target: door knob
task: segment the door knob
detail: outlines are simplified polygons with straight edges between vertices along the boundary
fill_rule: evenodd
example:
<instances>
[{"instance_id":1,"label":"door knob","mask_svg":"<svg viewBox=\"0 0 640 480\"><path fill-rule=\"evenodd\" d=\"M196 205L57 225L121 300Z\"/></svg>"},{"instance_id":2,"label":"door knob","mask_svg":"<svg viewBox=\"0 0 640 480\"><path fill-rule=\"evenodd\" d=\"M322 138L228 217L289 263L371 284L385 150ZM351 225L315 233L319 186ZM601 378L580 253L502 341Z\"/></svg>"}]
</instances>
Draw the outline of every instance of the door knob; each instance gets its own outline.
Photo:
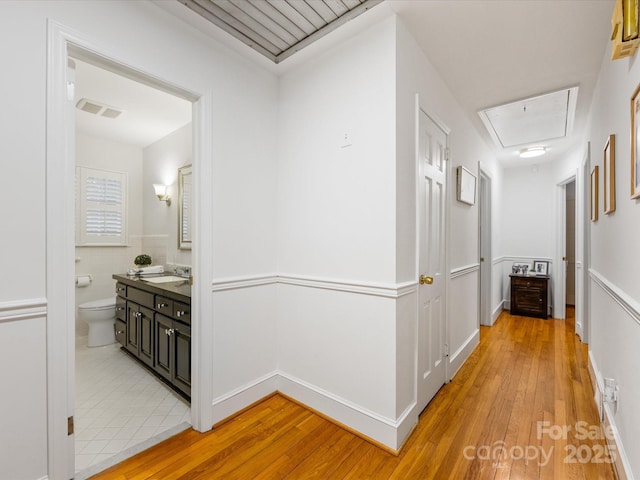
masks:
<instances>
[{"instance_id":1,"label":"door knob","mask_svg":"<svg viewBox=\"0 0 640 480\"><path fill-rule=\"evenodd\" d=\"M422 285L426 284L429 285L433 284L433 277L422 275L420 275L419 279L419 283Z\"/></svg>"},{"instance_id":2,"label":"door knob","mask_svg":"<svg viewBox=\"0 0 640 480\"><path fill-rule=\"evenodd\" d=\"M484 262L485 261L484 257L480 257L480 262Z\"/></svg>"}]
</instances>

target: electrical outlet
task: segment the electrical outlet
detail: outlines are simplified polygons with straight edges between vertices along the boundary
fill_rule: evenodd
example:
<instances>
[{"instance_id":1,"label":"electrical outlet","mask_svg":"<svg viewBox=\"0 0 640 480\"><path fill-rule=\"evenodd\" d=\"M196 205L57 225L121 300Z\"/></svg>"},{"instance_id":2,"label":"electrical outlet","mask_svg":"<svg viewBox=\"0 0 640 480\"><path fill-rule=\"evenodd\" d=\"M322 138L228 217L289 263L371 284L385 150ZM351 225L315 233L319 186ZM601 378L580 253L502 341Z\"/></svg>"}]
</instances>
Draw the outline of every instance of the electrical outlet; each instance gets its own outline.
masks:
<instances>
[{"instance_id":1,"label":"electrical outlet","mask_svg":"<svg viewBox=\"0 0 640 480\"><path fill-rule=\"evenodd\" d=\"M606 403L617 403L618 399L619 388L615 379L609 378L604 379L605 386L604 384L603 401Z\"/></svg>"}]
</instances>

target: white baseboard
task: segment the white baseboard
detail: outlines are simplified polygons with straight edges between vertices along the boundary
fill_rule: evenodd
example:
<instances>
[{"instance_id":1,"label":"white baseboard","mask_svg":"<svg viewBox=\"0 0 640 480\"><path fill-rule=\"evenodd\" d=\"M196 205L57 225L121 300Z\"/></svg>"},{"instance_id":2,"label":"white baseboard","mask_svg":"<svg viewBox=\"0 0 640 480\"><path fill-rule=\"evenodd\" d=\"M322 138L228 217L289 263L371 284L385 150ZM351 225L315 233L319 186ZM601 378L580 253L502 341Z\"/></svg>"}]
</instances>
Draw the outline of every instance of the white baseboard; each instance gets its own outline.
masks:
<instances>
[{"instance_id":1,"label":"white baseboard","mask_svg":"<svg viewBox=\"0 0 640 480\"><path fill-rule=\"evenodd\" d=\"M506 304L505 300L502 300L494 310L492 314L492 320L491 324L493 325L498 318L502 312L502 311L506 309Z\"/></svg>"},{"instance_id":2,"label":"white baseboard","mask_svg":"<svg viewBox=\"0 0 640 480\"><path fill-rule=\"evenodd\" d=\"M241 410L276 392L280 392L298 402L328 417L338 423L394 451L398 451L413 429L418 422L418 414L415 402L410 405L396 421L370 411L283 372L274 371L221 397L216 398L212 403L214 424L232 416Z\"/></svg>"},{"instance_id":3,"label":"white baseboard","mask_svg":"<svg viewBox=\"0 0 640 480\"><path fill-rule=\"evenodd\" d=\"M480 333L477 328L463 343L449 358L449 373L450 371L449 379L452 379L477 346L480 340Z\"/></svg>"},{"instance_id":4,"label":"white baseboard","mask_svg":"<svg viewBox=\"0 0 640 480\"><path fill-rule=\"evenodd\" d=\"M288 396L344 425L381 444L394 451L398 451L418 421L415 403L405 410L398 420L393 420L380 415L353 404L332 394L280 371L279 380L279 391Z\"/></svg>"},{"instance_id":5,"label":"white baseboard","mask_svg":"<svg viewBox=\"0 0 640 480\"><path fill-rule=\"evenodd\" d=\"M595 394L595 400L598 407L604 432L609 432L612 434L605 436L608 446L614 460L614 466L619 480L633 480L634 478L631 467L614 419L615 417L610 406L601 402L602 396L604 389L604 381L593 356L591 351L589 351L589 371L591 375L591 379Z\"/></svg>"},{"instance_id":6,"label":"white baseboard","mask_svg":"<svg viewBox=\"0 0 640 480\"><path fill-rule=\"evenodd\" d=\"M230 417L248 406L253 404L277 391L278 379L278 372L274 371L267 374L262 377L257 379L213 400L212 405L212 416L214 424Z\"/></svg>"}]
</instances>

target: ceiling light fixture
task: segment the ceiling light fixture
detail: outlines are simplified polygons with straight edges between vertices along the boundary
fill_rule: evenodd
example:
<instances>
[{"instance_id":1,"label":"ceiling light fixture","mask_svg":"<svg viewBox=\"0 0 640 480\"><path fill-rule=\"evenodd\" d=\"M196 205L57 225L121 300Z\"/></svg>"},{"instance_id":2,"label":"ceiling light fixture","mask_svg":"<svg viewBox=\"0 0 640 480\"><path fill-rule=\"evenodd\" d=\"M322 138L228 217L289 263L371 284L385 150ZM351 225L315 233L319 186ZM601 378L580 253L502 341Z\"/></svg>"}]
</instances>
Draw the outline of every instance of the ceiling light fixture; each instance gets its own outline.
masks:
<instances>
[{"instance_id":1,"label":"ceiling light fixture","mask_svg":"<svg viewBox=\"0 0 640 480\"><path fill-rule=\"evenodd\" d=\"M530 147L520 150L519 154L520 158L531 158L540 156L545 154L546 152L546 148L542 146L533 146L535 147Z\"/></svg>"}]
</instances>

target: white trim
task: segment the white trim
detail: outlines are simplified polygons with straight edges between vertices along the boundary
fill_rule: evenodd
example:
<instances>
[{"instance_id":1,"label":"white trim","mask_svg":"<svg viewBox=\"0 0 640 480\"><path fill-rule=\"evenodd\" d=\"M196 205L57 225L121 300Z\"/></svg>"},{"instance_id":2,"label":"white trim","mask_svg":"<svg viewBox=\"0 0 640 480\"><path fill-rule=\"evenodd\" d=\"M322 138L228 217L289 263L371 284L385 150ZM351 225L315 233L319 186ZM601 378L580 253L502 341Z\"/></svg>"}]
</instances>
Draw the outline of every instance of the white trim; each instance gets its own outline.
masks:
<instances>
[{"instance_id":1,"label":"white trim","mask_svg":"<svg viewBox=\"0 0 640 480\"><path fill-rule=\"evenodd\" d=\"M496 323L495 322L498 318L502 312L502 311L506 309L506 301L503 299L494 310L492 314L492 323Z\"/></svg>"},{"instance_id":2,"label":"white trim","mask_svg":"<svg viewBox=\"0 0 640 480\"><path fill-rule=\"evenodd\" d=\"M73 118L69 112L67 88L67 48L70 43L78 41L76 33L49 19L47 25L46 163L46 295L48 300L46 333L47 355L47 419L48 473L51 478L72 478L74 470L74 436L67 436L67 417L73 413L74 403L74 352L70 341L73 337L74 299L73 281L75 260L73 249L75 243L74 172Z\"/></svg>"},{"instance_id":3,"label":"white trim","mask_svg":"<svg viewBox=\"0 0 640 480\"><path fill-rule=\"evenodd\" d=\"M495 258L492 262L497 263L508 261L545 261L553 263L553 259L550 257L543 257L525 256L509 255L506 255Z\"/></svg>"},{"instance_id":4,"label":"white trim","mask_svg":"<svg viewBox=\"0 0 640 480\"><path fill-rule=\"evenodd\" d=\"M477 328L448 359L448 363L450 366L451 376L448 378L452 379L465 362L469 357L475 348L479 345L480 337L480 332Z\"/></svg>"},{"instance_id":5,"label":"white trim","mask_svg":"<svg viewBox=\"0 0 640 480\"><path fill-rule=\"evenodd\" d=\"M396 284L383 284L370 282L370 283L358 281L292 275L278 275L278 283L284 284L341 291L351 293L363 294L395 299L417 291L417 286L416 282L407 282Z\"/></svg>"},{"instance_id":6,"label":"white trim","mask_svg":"<svg viewBox=\"0 0 640 480\"><path fill-rule=\"evenodd\" d=\"M455 268L450 271L450 278L453 279L462 276L477 272L480 270L480 263L476 263L468 265L461 267Z\"/></svg>"},{"instance_id":7,"label":"white trim","mask_svg":"<svg viewBox=\"0 0 640 480\"><path fill-rule=\"evenodd\" d=\"M615 302L619 304L622 308L636 323L640 325L640 303L635 300L595 270L593 269L589 269L589 273L592 280L606 292Z\"/></svg>"},{"instance_id":8,"label":"white trim","mask_svg":"<svg viewBox=\"0 0 640 480\"><path fill-rule=\"evenodd\" d=\"M0 323L43 317L47 315L47 302L46 298L35 298L31 299L14 301L0 302Z\"/></svg>"},{"instance_id":9,"label":"white trim","mask_svg":"<svg viewBox=\"0 0 640 480\"><path fill-rule=\"evenodd\" d=\"M198 266L194 271L191 302L192 308L192 353L191 423L196 431L203 432L210 430L213 425L213 411L211 407L211 400L214 394L212 368L213 362L213 346L210 340L214 335L212 297L209 282L213 275L213 253L210 247L213 243L213 217L206 213L210 211L210 206L214 204L211 183L213 176L213 140L211 135L214 113L214 101L212 92L205 92L193 104L193 153L192 166L194 182L193 213L196 220L194 227L194 240L192 244L193 264Z\"/></svg>"},{"instance_id":10,"label":"white trim","mask_svg":"<svg viewBox=\"0 0 640 480\"><path fill-rule=\"evenodd\" d=\"M331 290L357 294L362 294L395 299L414 293L417 289L417 285L414 281L395 284L387 284L307 276L279 274L267 274L265 275L255 275L218 279L214 279L211 284L211 290L215 292L255 287L274 284L291 285L303 287Z\"/></svg>"},{"instance_id":11,"label":"white trim","mask_svg":"<svg viewBox=\"0 0 640 480\"><path fill-rule=\"evenodd\" d=\"M278 391L299 401L305 405L326 415L332 419L351 428L364 435L394 450L398 450L415 425L418 421L415 402L409 405L398 419L394 420L375 413L316 386L303 381L293 376L283 372L279 372L278 379Z\"/></svg>"},{"instance_id":12,"label":"white trim","mask_svg":"<svg viewBox=\"0 0 640 480\"><path fill-rule=\"evenodd\" d=\"M281 371L273 371L214 399L212 403L212 409L214 413L214 423L228 418L244 408L276 392L280 392L309 407L328 416L333 420L351 428L397 451L409 435L418 421L418 412L415 412L416 405L413 401L396 420L380 415L321 388Z\"/></svg>"},{"instance_id":13,"label":"white trim","mask_svg":"<svg viewBox=\"0 0 640 480\"><path fill-rule=\"evenodd\" d=\"M212 417L213 419L212 424L216 423L229 417L249 406L272 394L278 390L278 371L273 371L232 390L214 399L211 404Z\"/></svg>"},{"instance_id":14,"label":"white trim","mask_svg":"<svg viewBox=\"0 0 640 480\"><path fill-rule=\"evenodd\" d=\"M214 279L211 284L213 292L240 289L273 284L278 283L278 276L275 274L269 274L267 275L257 275L241 277L236 277L221 279Z\"/></svg>"}]
</instances>

